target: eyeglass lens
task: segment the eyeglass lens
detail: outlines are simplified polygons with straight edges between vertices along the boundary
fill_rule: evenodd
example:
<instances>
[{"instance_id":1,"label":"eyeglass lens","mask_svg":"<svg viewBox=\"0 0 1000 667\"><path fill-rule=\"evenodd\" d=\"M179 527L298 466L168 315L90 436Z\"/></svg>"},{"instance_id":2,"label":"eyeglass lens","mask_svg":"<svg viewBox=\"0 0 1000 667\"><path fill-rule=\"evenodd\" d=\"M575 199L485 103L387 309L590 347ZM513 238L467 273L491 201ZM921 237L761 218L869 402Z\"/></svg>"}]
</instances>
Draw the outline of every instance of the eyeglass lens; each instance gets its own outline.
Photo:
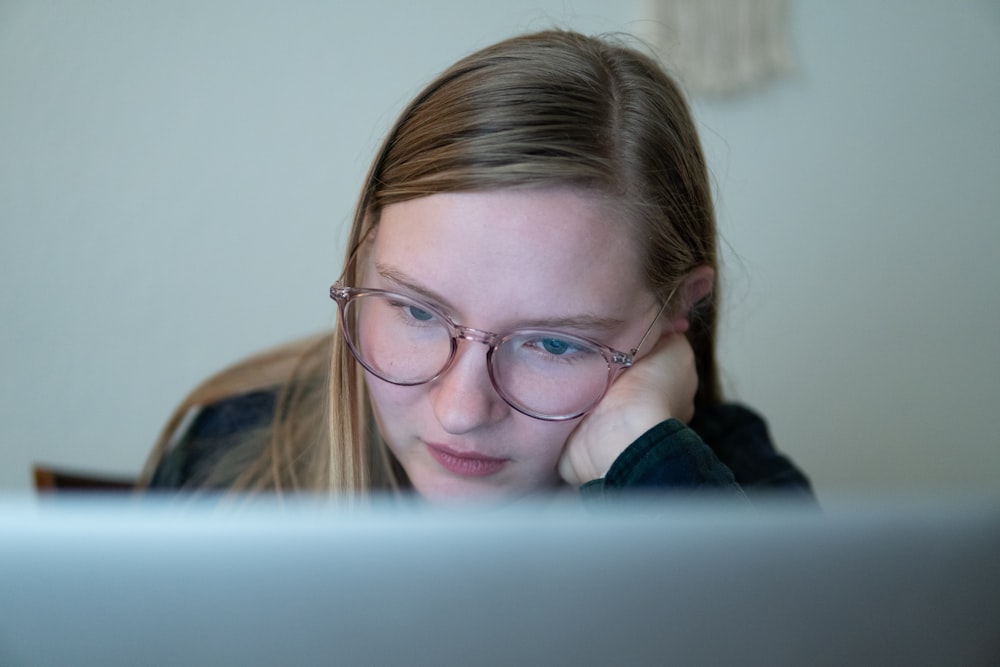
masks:
<instances>
[{"instance_id":1,"label":"eyeglass lens","mask_svg":"<svg viewBox=\"0 0 1000 667\"><path fill-rule=\"evenodd\" d=\"M572 335L548 331L520 330L507 335L499 341L490 359L490 375L498 393L516 409L541 418L558 419L576 416L591 407L602 397L609 383L611 372L605 352L588 341ZM370 372L391 383L403 385L420 384L432 380L448 366L456 348L450 323L426 305L399 295L370 293L355 296L343 307L349 342L356 357Z\"/></svg>"}]
</instances>

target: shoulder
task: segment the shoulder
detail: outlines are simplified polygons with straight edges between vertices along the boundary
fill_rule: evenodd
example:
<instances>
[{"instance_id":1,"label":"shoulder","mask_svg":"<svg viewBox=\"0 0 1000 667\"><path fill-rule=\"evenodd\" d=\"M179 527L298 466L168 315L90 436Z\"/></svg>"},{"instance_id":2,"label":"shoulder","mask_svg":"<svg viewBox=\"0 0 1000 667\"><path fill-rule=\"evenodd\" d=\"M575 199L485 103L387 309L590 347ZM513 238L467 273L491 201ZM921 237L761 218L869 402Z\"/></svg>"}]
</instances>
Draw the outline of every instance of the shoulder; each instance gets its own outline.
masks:
<instances>
[{"instance_id":1,"label":"shoulder","mask_svg":"<svg viewBox=\"0 0 1000 667\"><path fill-rule=\"evenodd\" d=\"M259 390L227 398L205 407L199 411L192 422L187 434L199 438L215 438L226 437L253 428L269 424L273 417L277 390Z\"/></svg>"},{"instance_id":2,"label":"shoulder","mask_svg":"<svg viewBox=\"0 0 1000 667\"><path fill-rule=\"evenodd\" d=\"M228 486L237 471L258 456L273 419L278 389L254 391L230 397L200 408L190 417L187 428L183 426L176 442L157 464L149 485L149 489L213 488L220 489ZM234 470L233 474L226 474L227 469Z\"/></svg>"},{"instance_id":3,"label":"shoulder","mask_svg":"<svg viewBox=\"0 0 1000 667\"><path fill-rule=\"evenodd\" d=\"M752 409L738 403L720 403L699 406L689 426L733 473L738 483L745 488L750 488L793 491L798 490L811 495L811 485L805 474L786 456L777 450L764 418Z\"/></svg>"}]
</instances>

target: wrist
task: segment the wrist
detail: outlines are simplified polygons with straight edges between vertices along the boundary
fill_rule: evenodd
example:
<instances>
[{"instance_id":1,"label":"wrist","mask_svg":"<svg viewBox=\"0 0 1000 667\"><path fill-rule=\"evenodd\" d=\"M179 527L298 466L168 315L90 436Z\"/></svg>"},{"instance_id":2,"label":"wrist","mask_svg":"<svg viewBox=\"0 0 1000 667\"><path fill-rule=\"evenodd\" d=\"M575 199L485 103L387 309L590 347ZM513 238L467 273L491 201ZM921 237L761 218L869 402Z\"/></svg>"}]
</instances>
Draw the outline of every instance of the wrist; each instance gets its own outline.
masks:
<instances>
[{"instance_id":1,"label":"wrist","mask_svg":"<svg viewBox=\"0 0 1000 667\"><path fill-rule=\"evenodd\" d=\"M602 414L599 419L592 419L598 415L589 416L582 421L568 443L567 450L564 454L561 469L564 479L576 485L605 476L619 456L632 444L657 425L672 418L669 411L651 406L644 408L632 405L631 409Z\"/></svg>"}]
</instances>

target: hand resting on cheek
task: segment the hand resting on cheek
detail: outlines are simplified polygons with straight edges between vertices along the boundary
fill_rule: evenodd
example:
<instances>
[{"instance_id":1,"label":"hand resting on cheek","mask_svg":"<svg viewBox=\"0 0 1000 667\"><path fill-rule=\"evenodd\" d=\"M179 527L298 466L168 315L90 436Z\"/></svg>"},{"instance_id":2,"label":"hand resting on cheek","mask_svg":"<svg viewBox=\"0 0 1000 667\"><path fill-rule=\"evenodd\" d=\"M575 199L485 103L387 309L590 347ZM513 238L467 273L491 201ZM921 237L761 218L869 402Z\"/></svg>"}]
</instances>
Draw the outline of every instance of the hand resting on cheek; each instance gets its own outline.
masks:
<instances>
[{"instance_id":1,"label":"hand resting on cheek","mask_svg":"<svg viewBox=\"0 0 1000 667\"><path fill-rule=\"evenodd\" d=\"M599 404L583 418L568 439L559 463L559 474L567 484L576 487L604 475L618 456L633 442L649 429L663 421L673 418L686 423L694 414L694 397L699 386L694 354L685 334L666 330L651 352L637 361L619 377Z\"/></svg>"}]
</instances>

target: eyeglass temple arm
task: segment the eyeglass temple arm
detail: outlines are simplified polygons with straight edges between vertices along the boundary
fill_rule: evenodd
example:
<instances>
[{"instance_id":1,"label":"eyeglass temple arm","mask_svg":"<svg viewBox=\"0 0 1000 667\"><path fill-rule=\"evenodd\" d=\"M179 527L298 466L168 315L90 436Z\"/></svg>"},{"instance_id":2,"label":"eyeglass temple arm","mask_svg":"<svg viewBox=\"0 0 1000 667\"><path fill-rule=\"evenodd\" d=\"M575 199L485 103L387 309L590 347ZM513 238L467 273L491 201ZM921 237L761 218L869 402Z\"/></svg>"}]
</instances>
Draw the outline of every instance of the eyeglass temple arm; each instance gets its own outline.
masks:
<instances>
[{"instance_id":1,"label":"eyeglass temple arm","mask_svg":"<svg viewBox=\"0 0 1000 667\"><path fill-rule=\"evenodd\" d=\"M636 355L664 311L671 301L676 291L675 287L664 301L653 320L647 328L636 346L630 350L629 354L633 357Z\"/></svg>"}]
</instances>

